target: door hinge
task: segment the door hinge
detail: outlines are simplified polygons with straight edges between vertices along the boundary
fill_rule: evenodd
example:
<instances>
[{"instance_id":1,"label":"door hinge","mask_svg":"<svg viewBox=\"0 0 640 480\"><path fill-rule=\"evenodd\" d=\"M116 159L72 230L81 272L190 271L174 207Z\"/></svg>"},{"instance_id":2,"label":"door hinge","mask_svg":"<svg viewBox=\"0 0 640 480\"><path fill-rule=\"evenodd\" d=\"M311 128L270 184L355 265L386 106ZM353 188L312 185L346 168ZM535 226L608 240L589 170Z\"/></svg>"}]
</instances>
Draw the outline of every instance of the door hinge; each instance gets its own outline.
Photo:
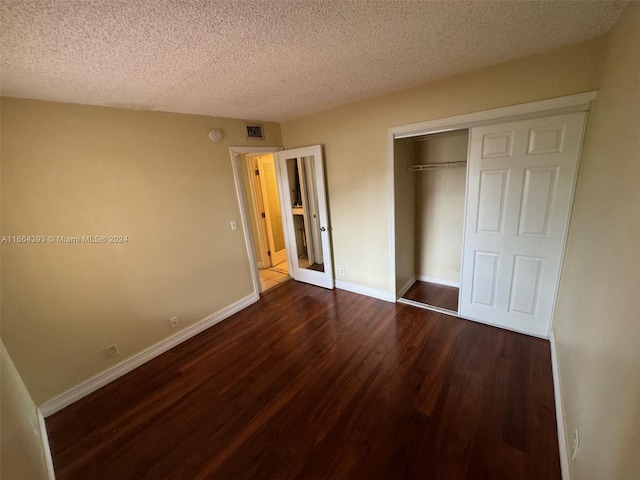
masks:
<instances>
[{"instance_id":1,"label":"door hinge","mask_svg":"<svg viewBox=\"0 0 640 480\"><path fill-rule=\"evenodd\" d=\"M255 175L259 175L259 169L256 169L255 171Z\"/></svg>"},{"instance_id":2,"label":"door hinge","mask_svg":"<svg viewBox=\"0 0 640 480\"><path fill-rule=\"evenodd\" d=\"M262 218L266 218L266 216L265 212L262 212L261 215Z\"/></svg>"}]
</instances>

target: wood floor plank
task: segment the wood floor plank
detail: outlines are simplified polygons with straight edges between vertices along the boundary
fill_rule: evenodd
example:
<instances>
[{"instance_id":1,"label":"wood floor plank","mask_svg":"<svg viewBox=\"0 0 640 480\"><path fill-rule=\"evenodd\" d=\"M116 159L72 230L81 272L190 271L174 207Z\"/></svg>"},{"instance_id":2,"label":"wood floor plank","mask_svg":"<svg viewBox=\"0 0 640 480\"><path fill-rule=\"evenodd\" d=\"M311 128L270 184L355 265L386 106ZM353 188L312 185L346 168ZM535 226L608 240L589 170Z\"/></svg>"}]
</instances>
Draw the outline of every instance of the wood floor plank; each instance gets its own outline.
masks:
<instances>
[{"instance_id":1,"label":"wood floor plank","mask_svg":"<svg viewBox=\"0 0 640 480\"><path fill-rule=\"evenodd\" d=\"M560 479L560 474L549 344L545 341L405 305L394 304L344 291L331 291L291 281L268 293L257 303L142 366L47 419L47 423L57 479L146 479L170 478L263 479L380 478L489 479Z\"/></svg>"}]
</instances>

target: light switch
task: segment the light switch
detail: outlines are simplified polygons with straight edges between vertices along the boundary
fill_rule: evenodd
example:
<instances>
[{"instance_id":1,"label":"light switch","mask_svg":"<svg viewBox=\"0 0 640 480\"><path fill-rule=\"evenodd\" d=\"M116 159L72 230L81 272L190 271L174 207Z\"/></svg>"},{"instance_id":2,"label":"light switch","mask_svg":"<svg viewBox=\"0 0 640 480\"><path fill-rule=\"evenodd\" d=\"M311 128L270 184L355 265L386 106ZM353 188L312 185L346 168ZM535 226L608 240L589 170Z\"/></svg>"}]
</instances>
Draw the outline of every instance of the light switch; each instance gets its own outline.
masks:
<instances>
[{"instance_id":1,"label":"light switch","mask_svg":"<svg viewBox=\"0 0 640 480\"><path fill-rule=\"evenodd\" d=\"M233 230L237 230L237 222L235 220L233 220L231 221L230 222L232 232Z\"/></svg>"}]
</instances>

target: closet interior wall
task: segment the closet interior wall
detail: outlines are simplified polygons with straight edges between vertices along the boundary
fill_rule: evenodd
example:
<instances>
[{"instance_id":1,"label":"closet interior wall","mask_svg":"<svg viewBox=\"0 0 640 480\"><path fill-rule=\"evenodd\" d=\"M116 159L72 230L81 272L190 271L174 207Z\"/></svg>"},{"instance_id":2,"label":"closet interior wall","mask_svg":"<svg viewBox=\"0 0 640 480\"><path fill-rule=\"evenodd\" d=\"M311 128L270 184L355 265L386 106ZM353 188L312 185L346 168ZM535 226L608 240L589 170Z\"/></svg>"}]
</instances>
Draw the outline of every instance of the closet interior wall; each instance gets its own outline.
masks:
<instances>
[{"instance_id":1,"label":"closet interior wall","mask_svg":"<svg viewBox=\"0 0 640 480\"><path fill-rule=\"evenodd\" d=\"M463 233L466 177L465 165L421 171L410 171L412 166L467 161L469 131L466 129L394 141L396 246L396 294L398 298L417 280L459 287Z\"/></svg>"},{"instance_id":2,"label":"closet interior wall","mask_svg":"<svg viewBox=\"0 0 640 480\"><path fill-rule=\"evenodd\" d=\"M414 172L416 187L416 276L418 280L460 287L461 258L464 217L466 177L466 167L463 165L450 168L439 168L431 170ZM457 131L431 135L426 140L416 142L416 164L433 164L465 161L467 157L469 130Z\"/></svg>"},{"instance_id":3,"label":"closet interior wall","mask_svg":"<svg viewBox=\"0 0 640 480\"><path fill-rule=\"evenodd\" d=\"M394 143L394 186L395 208L395 253L396 275L396 298L400 297L415 282L416 246L416 173L409 171L410 167L415 164L416 143L409 139L396 139Z\"/></svg>"}]
</instances>

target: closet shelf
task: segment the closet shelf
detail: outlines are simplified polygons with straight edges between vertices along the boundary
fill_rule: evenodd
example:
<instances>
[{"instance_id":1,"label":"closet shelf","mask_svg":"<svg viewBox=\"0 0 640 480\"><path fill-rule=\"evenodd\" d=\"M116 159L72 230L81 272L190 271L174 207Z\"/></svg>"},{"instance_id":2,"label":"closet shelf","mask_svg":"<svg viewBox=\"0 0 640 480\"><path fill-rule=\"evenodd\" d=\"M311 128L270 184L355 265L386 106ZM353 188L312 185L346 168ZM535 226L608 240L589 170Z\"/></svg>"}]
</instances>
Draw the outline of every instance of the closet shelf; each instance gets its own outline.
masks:
<instances>
[{"instance_id":1,"label":"closet shelf","mask_svg":"<svg viewBox=\"0 0 640 480\"><path fill-rule=\"evenodd\" d=\"M466 165L468 161L464 161L446 162L442 163L422 164L414 165L409 167L409 171L423 171L441 168L448 168L461 167Z\"/></svg>"}]
</instances>

